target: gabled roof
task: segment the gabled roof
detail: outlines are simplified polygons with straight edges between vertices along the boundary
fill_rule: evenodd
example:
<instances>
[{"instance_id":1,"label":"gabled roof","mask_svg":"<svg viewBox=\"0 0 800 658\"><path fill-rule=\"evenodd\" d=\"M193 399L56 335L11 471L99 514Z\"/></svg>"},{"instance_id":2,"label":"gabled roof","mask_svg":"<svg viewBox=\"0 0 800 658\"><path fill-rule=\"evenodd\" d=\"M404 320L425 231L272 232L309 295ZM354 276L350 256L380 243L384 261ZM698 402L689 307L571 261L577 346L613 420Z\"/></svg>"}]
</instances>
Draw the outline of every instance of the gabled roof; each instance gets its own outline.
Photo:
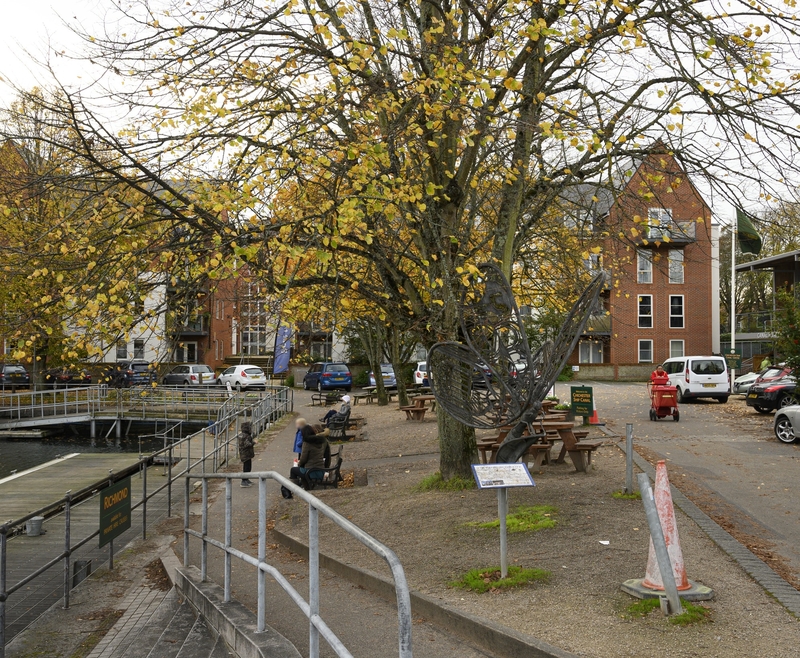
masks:
<instances>
[{"instance_id":1,"label":"gabled roof","mask_svg":"<svg viewBox=\"0 0 800 658\"><path fill-rule=\"evenodd\" d=\"M618 196L624 190L643 162L643 158L620 158L613 164L611 173L603 176L594 181L582 182L566 188L559 197L566 206L574 208L585 220L594 221L608 215Z\"/></svg>"}]
</instances>

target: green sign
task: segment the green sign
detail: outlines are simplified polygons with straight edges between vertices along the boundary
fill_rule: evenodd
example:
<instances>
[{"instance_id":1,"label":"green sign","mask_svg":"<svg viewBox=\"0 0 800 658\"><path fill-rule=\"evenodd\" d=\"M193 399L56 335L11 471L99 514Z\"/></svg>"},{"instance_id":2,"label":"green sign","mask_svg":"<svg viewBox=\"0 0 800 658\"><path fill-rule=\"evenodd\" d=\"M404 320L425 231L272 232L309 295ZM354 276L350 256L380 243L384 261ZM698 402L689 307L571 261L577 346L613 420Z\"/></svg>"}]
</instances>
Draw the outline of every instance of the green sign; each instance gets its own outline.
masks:
<instances>
[{"instance_id":1,"label":"green sign","mask_svg":"<svg viewBox=\"0 0 800 658\"><path fill-rule=\"evenodd\" d=\"M572 411L575 416L581 416L588 417L593 414L593 391L592 387L581 387L573 386L571 389L571 403Z\"/></svg>"},{"instance_id":2,"label":"green sign","mask_svg":"<svg viewBox=\"0 0 800 658\"><path fill-rule=\"evenodd\" d=\"M735 349L724 355L728 368L737 370L741 369L742 363L742 353L741 349Z\"/></svg>"},{"instance_id":3,"label":"green sign","mask_svg":"<svg viewBox=\"0 0 800 658\"><path fill-rule=\"evenodd\" d=\"M131 479L128 477L100 491L100 523L99 546L102 547L123 533L131 527Z\"/></svg>"}]
</instances>

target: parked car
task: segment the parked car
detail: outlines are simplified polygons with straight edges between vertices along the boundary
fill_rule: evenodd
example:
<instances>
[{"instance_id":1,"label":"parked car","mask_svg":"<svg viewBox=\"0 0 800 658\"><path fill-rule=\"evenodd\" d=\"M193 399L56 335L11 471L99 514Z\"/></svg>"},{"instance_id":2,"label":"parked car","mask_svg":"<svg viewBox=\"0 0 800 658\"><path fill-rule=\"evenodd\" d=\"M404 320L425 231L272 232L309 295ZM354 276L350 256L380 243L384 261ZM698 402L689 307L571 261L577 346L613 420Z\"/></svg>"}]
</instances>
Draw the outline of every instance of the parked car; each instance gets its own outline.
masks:
<instances>
[{"instance_id":1,"label":"parked car","mask_svg":"<svg viewBox=\"0 0 800 658\"><path fill-rule=\"evenodd\" d=\"M427 361L421 361L416 363L416 368L414 374L414 383L417 385L427 385Z\"/></svg>"},{"instance_id":2,"label":"parked car","mask_svg":"<svg viewBox=\"0 0 800 658\"><path fill-rule=\"evenodd\" d=\"M92 376L85 368L78 371L73 371L65 367L60 368L55 368L47 370L44 374L44 386L52 388L63 388L85 386L90 386L92 383Z\"/></svg>"},{"instance_id":3,"label":"parked car","mask_svg":"<svg viewBox=\"0 0 800 658\"><path fill-rule=\"evenodd\" d=\"M735 379L733 387L733 394L746 394L751 386L753 385L760 374L759 372L750 372Z\"/></svg>"},{"instance_id":4,"label":"parked car","mask_svg":"<svg viewBox=\"0 0 800 658\"><path fill-rule=\"evenodd\" d=\"M784 365L784 364L773 366L771 366L762 370L754 383L759 384L780 380L791 375L792 373L792 368Z\"/></svg>"},{"instance_id":5,"label":"parked car","mask_svg":"<svg viewBox=\"0 0 800 658\"><path fill-rule=\"evenodd\" d=\"M305 390L314 389L321 391L327 389L342 389L348 391L352 390L352 376L349 368L346 363L334 362L321 362L312 365L303 378L303 387Z\"/></svg>"},{"instance_id":6,"label":"parked car","mask_svg":"<svg viewBox=\"0 0 800 658\"><path fill-rule=\"evenodd\" d=\"M212 368L204 364L189 364L185 365L180 365L175 367L163 377L162 383L166 385L189 386L204 386L216 384L216 377Z\"/></svg>"},{"instance_id":7,"label":"parked car","mask_svg":"<svg viewBox=\"0 0 800 658\"><path fill-rule=\"evenodd\" d=\"M385 388L397 388L397 381L395 373L391 364L381 364L380 368L383 381ZM371 386L376 386L376 382L374 372L370 370L369 375L369 381Z\"/></svg>"},{"instance_id":8,"label":"parked car","mask_svg":"<svg viewBox=\"0 0 800 658\"><path fill-rule=\"evenodd\" d=\"M3 390L9 390L13 391L19 388L30 388L31 382L30 376L26 369L21 365L17 364L2 364L0 367L0 387Z\"/></svg>"},{"instance_id":9,"label":"parked car","mask_svg":"<svg viewBox=\"0 0 800 658\"><path fill-rule=\"evenodd\" d=\"M472 377L472 388L488 388L488 386L492 380L492 370L484 363L480 361L473 370Z\"/></svg>"},{"instance_id":10,"label":"parked car","mask_svg":"<svg viewBox=\"0 0 800 658\"><path fill-rule=\"evenodd\" d=\"M117 366L121 367L124 374L124 381L120 384L127 387L145 385L149 385L156 380L156 372L155 365L143 360L131 360L133 361L118 362ZM112 382L115 380L112 375Z\"/></svg>"},{"instance_id":11,"label":"parked car","mask_svg":"<svg viewBox=\"0 0 800 658\"><path fill-rule=\"evenodd\" d=\"M690 399L703 398L717 399L722 403L726 403L730 395L729 373L725 359L720 356L688 356L667 359L662 366L669 376L669 383L677 388L677 399L679 403Z\"/></svg>"},{"instance_id":12,"label":"parked car","mask_svg":"<svg viewBox=\"0 0 800 658\"><path fill-rule=\"evenodd\" d=\"M267 379L263 369L258 366L246 364L241 364L236 366L232 366L223 371L217 379L217 383L221 386L226 386L230 384L232 388L240 391L249 389L258 388L266 389Z\"/></svg>"},{"instance_id":13,"label":"parked car","mask_svg":"<svg viewBox=\"0 0 800 658\"><path fill-rule=\"evenodd\" d=\"M774 432L777 439L783 443L794 443L800 435L800 405L794 404L781 409L775 414L774 423Z\"/></svg>"},{"instance_id":14,"label":"parked car","mask_svg":"<svg viewBox=\"0 0 800 658\"><path fill-rule=\"evenodd\" d=\"M761 413L768 413L777 409L782 409L797 403L794 395L796 386L796 381L789 376L779 380L753 384L750 389L746 397L746 404Z\"/></svg>"}]
</instances>

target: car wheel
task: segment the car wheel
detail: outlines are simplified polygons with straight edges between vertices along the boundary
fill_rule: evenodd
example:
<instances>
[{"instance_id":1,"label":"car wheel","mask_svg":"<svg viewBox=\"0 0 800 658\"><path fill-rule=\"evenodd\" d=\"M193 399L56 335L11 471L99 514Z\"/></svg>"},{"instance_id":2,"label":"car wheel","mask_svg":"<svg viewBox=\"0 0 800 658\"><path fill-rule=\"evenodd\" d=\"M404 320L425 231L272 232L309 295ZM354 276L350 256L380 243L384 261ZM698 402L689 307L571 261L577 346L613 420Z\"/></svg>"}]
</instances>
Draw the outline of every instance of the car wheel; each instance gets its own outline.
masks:
<instances>
[{"instance_id":1,"label":"car wheel","mask_svg":"<svg viewBox=\"0 0 800 658\"><path fill-rule=\"evenodd\" d=\"M719 402L722 404L726 404L727 403L729 398L727 396L725 397L719 398Z\"/></svg>"},{"instance_id":2,"label":"car wheel","mask_svg":"<svg viewBox=\"0 0 800 658\"><path fill-rule=\"evenodd\" d=\"M794 443L796 439L791 422L786 416L781 416L776 422L774 430L776 437L780 442L789 444Z\"/></svg>"},{"instance_id":3,"label":"car wheel","mask_svg":"<svg viewBox=\"0 0 800 658\"><path fill-rule=\"evenodd\" d=\"M190 386L190 382L188 380L184 380L183 385L184 387L188 388Z\"/></svg>"},{"instance_id":4,"label":"car wheel","mask_svg":"<svg viewBox=\"0 0 800 658\"><path fill-rule=\"evenodd\" d=\"M320 392L321 393L323 389L321 381L319 383L318 381L317 388L318 392Z\"/></svg>"},{"instance_id":5,"label":"car wheel","mask_svg":"<svg viewBox=\"0 0 800 658\"><path fill-rule=\"evenodd\" d=\"M678 410L677 409L674 413L674 414L673 418L675 422L679 422L680 418L680 414Z\"/></svg>"},{"instance_id":6,"label":"car wheel","mask_svg":"<svg viewBox=\"0 0 800 658\"><path fill-rule=\"evenodd\" d=\"M760 405L753 405L753 407L758 413L765 414L770 413L771 409L764 407Z\"/></svg>"},{"instance_id":7,"label":"car wheel","mask_svg":"<svg viewBox=\"0 0 800 658\"><path fill-rule=\"evenodd\" d=\"M241 392L243 390L241 382L237 382L235 386L235 388L237 392Z\"/></svg>"},{"instance_id":8,"label":"car wheel","mask_svg":"<svg viewBox=\"0 0 800 658\"><path fill-rule=\"evenodd\" d=\"M162 382L163 385L168 385L168 379L166 378L164 378Z\"/></svg>"},{"instance_id":9,"label":"car wheel","mask_svg":"<svg viewBox=\"0 0 800 658\"><path fill-rule=\"evenodd\" d=\"M783 394L780 398L778 402L778 408L784 408L792 405L796 403L793 396L789 394Z\"/></svg>"},{"instance_id":10,"label":"car wheel","mask_svg":"<svg viewBox=\"0 0 800 658\"><path fill-rule=\"evenodd\" d=\"M309 388L307 380L304 377L303 384L303 390L309 390Z\"/></svg>"},{"instance_id":11,"label":"car wheel","mask_svg":"<svg viewBox=\"0 0 800 658\"><path fill-rule=\"evenodd\" d=\"M687 398L684 395L682 390L679 386L677 389L677 402L679 403L683 403L687 402Z\"/></svg>"}]
</instances>

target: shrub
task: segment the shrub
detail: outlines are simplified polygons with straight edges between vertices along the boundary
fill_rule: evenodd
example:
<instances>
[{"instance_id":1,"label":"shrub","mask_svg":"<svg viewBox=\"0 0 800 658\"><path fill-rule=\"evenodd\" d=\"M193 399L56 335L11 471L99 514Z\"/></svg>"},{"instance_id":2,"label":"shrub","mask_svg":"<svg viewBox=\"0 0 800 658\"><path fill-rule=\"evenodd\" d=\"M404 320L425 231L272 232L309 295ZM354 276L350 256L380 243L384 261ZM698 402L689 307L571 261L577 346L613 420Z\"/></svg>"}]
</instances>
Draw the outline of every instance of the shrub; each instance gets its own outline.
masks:
<instances>
[{"instance_id":1,"label":"shrub","mask_svg":"<svg viewBox=\"0 0 800 658\"><path fill-rule=\"evenodd\" d=\"M521 532L532 532L555 527L558 523L553 517L557 511L555 507L548 505L537 505L535 506L519 506L514 512L507 515L506 520L507 532L511 534ZM500 521L498 519L488 522L474 522L466 525L486 529L499 529Z\"/></svg>"},{"instance_id":2,"label":"shrub","mask_svg":"<svg viewBox=\"0 0 800 658\"><path fill-rule=\"evenodd\" d=\"M445 481L443 477L439 471L423 479L416 488L419 491L460 491L475 488L475 481L471 478L464 478L457 476Z\"/></svg>"},{"instance_id":3,"label":"shrub","mask_svg":"<svg viewBox=\"0 0 800 658\"><path fill-rule=\"evenodd\" d=\"M285 385L288 387L293 388L295 385L295 381L294 374L289 374L285 379Z\"/></svg>"},{"instance_id":4,"label":"shrub","mask_svg":"<svg viewBox=\"0 0 800 658\"><path fill-rule=\"evenodd\" d=\"M482 593L492 590L497 590L523 586L534 582L548 580L550 572L539 569L527 569L517 566L509 566L506 579L500 578L500 567L493 567L482 569L474 569L466 573L458 580L451 582L450 586L470 590L478 593Z\"/></svg>"}]
</instances>

